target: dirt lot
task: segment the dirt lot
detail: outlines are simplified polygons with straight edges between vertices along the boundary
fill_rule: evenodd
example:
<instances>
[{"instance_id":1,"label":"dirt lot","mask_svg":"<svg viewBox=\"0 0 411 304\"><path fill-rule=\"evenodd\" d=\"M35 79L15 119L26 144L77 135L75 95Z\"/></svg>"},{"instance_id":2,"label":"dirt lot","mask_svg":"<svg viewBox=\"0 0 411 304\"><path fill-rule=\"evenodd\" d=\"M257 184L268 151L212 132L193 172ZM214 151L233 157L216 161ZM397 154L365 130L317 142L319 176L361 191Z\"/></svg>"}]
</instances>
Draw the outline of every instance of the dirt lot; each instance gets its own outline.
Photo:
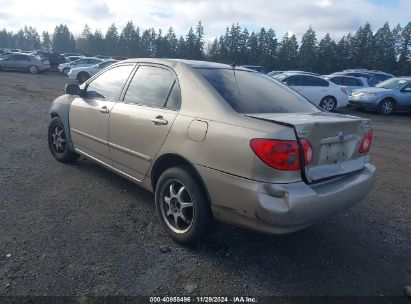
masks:
<instances>
[{"instance_id":1,"label":"dirt lot","mask_svg":"<svg viewBox=\"0 0 411 304\"><path fill-rule=\"evenodd\" d=\"M66 79L58 74L31 75L24 73L2 72L0 79L0 295L181 295L185 294L218 295L279 295L403 295L405 286L411 283L411 115L394 115L386 118L370 113L342 111L372 118L376 130L371 159L378 169L377 182L374 189L365 200L351 209L301 232L279 237L263 235L219 224L207 240L193 248L182 248L168 239L157 221L152 195L84 158L73 165L65 165L54 161L48 150L46 132L49 119L47 112L52 100L62 93Z\"/></svg>"}]
</instances>

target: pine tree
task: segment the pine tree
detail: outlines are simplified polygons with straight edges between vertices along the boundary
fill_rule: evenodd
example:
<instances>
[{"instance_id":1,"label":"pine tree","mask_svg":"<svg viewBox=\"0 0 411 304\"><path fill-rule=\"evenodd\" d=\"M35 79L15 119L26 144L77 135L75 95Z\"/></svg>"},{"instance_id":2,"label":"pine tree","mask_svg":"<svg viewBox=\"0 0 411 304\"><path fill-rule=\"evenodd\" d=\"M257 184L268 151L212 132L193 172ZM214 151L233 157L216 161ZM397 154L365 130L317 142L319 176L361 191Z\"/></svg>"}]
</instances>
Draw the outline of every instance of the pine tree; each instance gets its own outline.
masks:
<instances>
[{"instance_id":1,"label":"pine tree","mask_svg":"<svg viewBox=\"0 0 411 304\"><path fill-rule=\"evenodd\" d=\"M373 68L374 54L374 37L369 23L364 24L366 25L360 27L356 33L353 40L353 64L355 68L362 68L371 69Z\"/></svg>"},{"instance_id":2,"label":"pine tree","mask_svg":"<svg viewBox=\"0 0 411 304\"><path fill-rule=\"evenodd\" d=\"M298 53L298 60L299 68L305 71L315 72L317 64L317 40L315 31L310 26L309 28L302 37L301 44Z\"/></svg>"},{"instance_id":3,"label":"pine tree","mask_svg":"<svg viewBox=\"0 0 411 304\"><path fill-rule=\"evenodd\" d=\"M393 35L387 22L374 34L374 61L373 65L374 69L385 71L390 71L394 70L396 62L395 53L395 43Z\"/></svg>"},{"instance_id":4,"label":"pine tree","mask_svg":"<svg viewBox=\"0 0 411 304\"><path fill-rule=\"evenodd\" d=\"M42 40L41 45L44 50L49 51L51 50L52 43L50 37L49 33L47 31L43 31L42 36Z\"/></svg>"},{"instance_id":5,"label":"pine tree","mask_svg":"<svg viewBox=\"0 0 411 304\"><path fill-rule=\"evenodd\" d=\"M295 35L290 36L289 38L288 33L286 33L281 42L278 52L278 68L281 70L293 70L297 68L298 66L298 43Z\"/></svg>"},{"instance_id":6,"label":"pine tree","mask_svg":"<svg viewBox=\"0 0 411 304\"><path fill-rule=\"evenodd\" d=\"M328 32L325 37L319 42L317 50L318 61L317 62L317 69L318 73L324 74L328 74L336 71L337 53L337 46L335 42L331 38Z\"/></svg>"},{"instance_id":7,"label":"pine tree","mask_svg":"<svg viewBox=\"0 0 411 304\"><path fill-rule=\"evenodd\" d=\"M401 75L411 75L411 22L410 22L402 29L401 34L401 45L399 58L398 63L398 69L397 73Z\"/></svg>"},{"instance_id":8,"label":"pine tree","mask_svg":"<svg viewBox=\"0 0 411 304\"><path fill-rule=\"evenodd\" d=\"M106 33L104 41L104 52L102 52L106 55L116 55L118 52L118 50L119 36L117 28L114 23L112 24L111 24Z\"/></svg>"},{"instance_id":9,"label":"pine tree","mask_svg":"<svg viewBox=\"0 0 411 304\"><path fill-rule=\"evenodd\" d=\"M199 21L196 28L196 45L195 43L196 49L196 59L203 59L204 55L204 28L202 25L201 21Z\"/></svg>"},{"instance_id":10,"label":"pine tree","mask_svg":"<svg viewBox=\"0 0 411 304\"><path fill-rule=\"evenodd\" d=\"M67 52L71 52L75 51L76 46L75 45L74 37L73 36L66 25L60 24L62 25L56 26L53 36L52 44L52 48L53 52L60 53Z\"/></svg>"}]
</instances>

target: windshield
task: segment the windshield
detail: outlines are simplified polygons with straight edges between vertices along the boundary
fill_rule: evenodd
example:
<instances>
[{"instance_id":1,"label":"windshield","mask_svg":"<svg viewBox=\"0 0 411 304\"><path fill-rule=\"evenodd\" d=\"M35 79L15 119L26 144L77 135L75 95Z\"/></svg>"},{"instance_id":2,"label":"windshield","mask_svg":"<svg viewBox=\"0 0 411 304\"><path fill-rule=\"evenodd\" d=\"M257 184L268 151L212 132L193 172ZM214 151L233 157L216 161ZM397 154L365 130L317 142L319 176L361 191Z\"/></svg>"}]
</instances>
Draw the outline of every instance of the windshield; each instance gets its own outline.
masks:
<instances>
[{"instance_id":1,"label":"windshield","mask_svg":"<svg viewBox=\"0 0 411 304\"><path fill-rule=\"evenodd\" d=\"M319 112L319 109L293 90L265 75L256 72L228 69L206 69L202 68L197 70L226 101L234 110L240 113L286 113Z\"/></svg>"},{"instance_id":2,"label":"windshield","mask_svg":"<svg viewBox=\"0 0 411 304\"><path fill-rule=\"evenodd\" d=\"M398 90L400 89L408 83L410 82L410 80L404 79L400 79L396 78L398 79L390 79L380 83L375 86L376 87L381 88L394 90Z\"/></svg>"}]
</instances>

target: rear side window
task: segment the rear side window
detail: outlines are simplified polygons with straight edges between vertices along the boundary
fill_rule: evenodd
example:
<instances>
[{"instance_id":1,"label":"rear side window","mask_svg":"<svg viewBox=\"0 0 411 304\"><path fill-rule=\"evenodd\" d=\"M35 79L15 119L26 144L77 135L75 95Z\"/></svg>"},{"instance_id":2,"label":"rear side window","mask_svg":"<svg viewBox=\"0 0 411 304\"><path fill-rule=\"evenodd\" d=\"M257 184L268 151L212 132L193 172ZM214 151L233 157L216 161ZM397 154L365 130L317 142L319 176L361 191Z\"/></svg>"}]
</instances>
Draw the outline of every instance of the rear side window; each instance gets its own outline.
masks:
<instances>
[{"instance_id":1,"label":"rear side window","mask_svg":"<svg viewBox=\"0 0 411 304\"><path fill-rule=\"evenodd\" d=\"M304 86L311 86L328 87L329 85L329 83L325 80L317 77L309 76L302 76L304 80Z\"/></svg>"},{"instance_id":2,"label":"rear side window","mask_svg":"<svg viewBox=\"0 0 411 304\"><path fill-rule=\"evenodd\" d=\"M133 69L133 65L121 65L108 70L96 78L87 86L86 98L94 98L108 100L117 100L128 77Z\"/></svg>"},{"instance_id":3,"label":"rear side window","mask_svg":"<svg viewBox=\"0 0 411 304\"><path fill-rule=\"evenodd\" d=\"M261 73L229 69L196 69L208 82L225 100L234 110L240 113L291 113L314 112L320 112L317 108L300 95L285 85Z\"/></svg>"},{"instance_id":4,"label":"rear side window","mask_svg":"<svg viewBox=\"0 0 411 304\"><path fill-rule=\"evenodd\" d=\"M362 82L358 79L350 78L346 78L345 81L345 85L348 86L362 86Z\"/></svg>"},{"instance_id":5,"label":"rear side window","mask_svg":"<svg viewBox=\"0 0 411 304\"><path fill-rule=\"evenodd\" d=\"M28 56L24 55L15 55L15 60L25 61L29 61L30 59Z\"/></svg>"},{"instance_id":6,"label":"rear side window","mask_svg":"<svg viewBox=\"0 0 411 304\"><path fill-rule=\"evenodd\" d=\"M383 74L374 74L374 76L377 80L381 82L386 80L392 78L391 76Z\"/></svg>"},{"instance_id":7,"label":"rear side window","mask_svg":"<svg viewBox=\"0 0 411 304\"><path fill-rule=\"evenodd\" d=\"M304 80L302 76L297 75L295 76L291 76L282 80L282 82L288 85L289 86L304 86Z\"/></svg>"},{"instance_id":8,"label":"rear side window","mask_svg":"<svg viewBox=\"0 0 411 304\"><path fill-rule=\"evenodd\" d=\"M169 102L174 106L178 105L178 101L173 99L179 99L179 91L171 91L176 84L176 80L173 74L168 70L163 68L151 66L140 66L137 71L132 80L125 95L124 102L129 103L141 104L156 107L165 107L168 99L171 98Z\"/></svg>"},{"instance_id":9,"label":"rear side window","mask_svg":"<svg viewBox=\"0 0 411 304\"><path fill-rule=\"evenodd\" d=\"M332 78L329 80L338 85L346 85L344 79L345 81L344 77L336 77Z\"/></svg>"}]
</instances>

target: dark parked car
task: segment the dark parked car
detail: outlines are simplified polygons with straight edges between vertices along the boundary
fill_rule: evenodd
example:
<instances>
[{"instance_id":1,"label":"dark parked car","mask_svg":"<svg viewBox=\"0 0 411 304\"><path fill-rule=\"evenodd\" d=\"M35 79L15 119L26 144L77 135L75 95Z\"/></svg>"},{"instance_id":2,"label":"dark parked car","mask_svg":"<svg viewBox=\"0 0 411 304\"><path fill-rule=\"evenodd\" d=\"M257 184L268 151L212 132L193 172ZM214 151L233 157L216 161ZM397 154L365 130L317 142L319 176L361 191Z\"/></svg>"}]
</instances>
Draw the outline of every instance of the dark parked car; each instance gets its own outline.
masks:
<instances>
[{"instance_id":1,"label":"dark parked car","mask_svg":"<svg viewBox=\"0 0 411 304\"><path fill-rule=\"evenodd\" d=\"M32 53L32 55L40 57L40 58L48 61L49 63L50 61L50 69L53 70L57 70L58 65L63 64L61 63L66 63L67 61L65 57L59 54L50 52L42 51L36 51Z\"/></svg>"},{"instance_id":2,"label":"dark parked car","mask_svg":"<svg viewBox=\"0 0 411 304\"><path fill-rule=\"evenodd\" d=\"M251 65L240 65L242 66L238 66L240 67L252 70L266 74L267 72L266 68L262 67L263 66Z\"/></svg>"},{"instance_id":3,"label":"dark parked car","mask_svg":"<svg viewBox=\"0 0 411 304\"><path fill-rule=\"evenodd\" d=\"M33 74L37 73L38 71L42 71L50 69L50 64L47 60L43 59L30 55L14 53L4 57L0 58L0 70L21 70L28 71Z\"/></svg>"},{"instance_id":4,"label":"dark parked car","mask_svg":"<svg viewBox=\"0 0 411 304\"><path fill-rule=\"evenodd\" d=\"M371 88L372 87L379 83L379 82L376 77L372 74L368 72L364 71L344 71L342 72L338 72L331 74L332 76L339 75L346 75L355 77L359 78L359 77L367 79L368 84Z\"/></svg>"}]
</instances>

